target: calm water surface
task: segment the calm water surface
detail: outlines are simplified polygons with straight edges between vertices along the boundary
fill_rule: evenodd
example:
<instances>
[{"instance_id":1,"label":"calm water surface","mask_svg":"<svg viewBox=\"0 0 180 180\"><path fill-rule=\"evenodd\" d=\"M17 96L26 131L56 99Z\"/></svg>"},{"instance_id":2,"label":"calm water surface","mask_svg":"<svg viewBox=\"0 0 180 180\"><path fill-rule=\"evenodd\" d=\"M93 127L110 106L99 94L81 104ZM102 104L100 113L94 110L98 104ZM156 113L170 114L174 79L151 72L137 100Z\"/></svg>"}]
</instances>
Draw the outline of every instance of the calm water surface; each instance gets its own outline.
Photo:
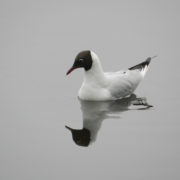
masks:
<instances>
[{"instance_id":1,"label":"calm water surface","mask_svg":"<svg viewBox=\"0 0 180 180\"><path fill-rule=\"evenodd\" d=\"M1 110L1 124L0 128L1 138L1 176L5 179L37 179L70 179L74 178L85 179L90 179L94 178L107 179L111 178L116 179L135 179L168 179L172 177L178 180L179 162L179 152L180 148L179 143L179 119L178 111L179 101L175 98L165 96L158 87L151 88L147 85L153 78L150 70L149 74L142 85L137 90L138 94L144 93L139 90L145 88L148 95L147 100L154 107L137 106L133 104L135 96L115 102L86 102L78 100L75 95L74 89L68 88L62 92L58 92L61 89L60 82L53 86L48 87L45 83L40 85L38 83L30 81L31 85L34 85L36 89L26 89L29 83L13 89L11 82L6 90L5 95L2 99ZM78 71L73 78L66 79L67 84L71 84L77 75L83 75ZM68 129L73 127L72 134Z\"/></svg>"},{"instance_id":2,"label":"calm water surface","mask_svg":"<svg viewBox=\"0 0 180 180\"><path fill-rule=\"evenodd\" d=\"M69 180L73 179L84 180L171 180L180 180L180 145L179 141L180 133L180 117L179 113L180 101L179 94L180 90L179 65L180 55L179 51L180 43L180 25L180 5L178 1L165 1L164 3L155 1L109 1L90 1L86 3L79 1L26 1L20 0L16 1L0 1L0 22L1 26L0 41L0 144L0 180ZM139 106L134 105L135 95L123 100L114 102L85 102L78 100L77 93L82 81L83 71L79 69L66 77L65 73L72 65L75 56L79 51L90 48L98 54L106 71L114 71L132 66L144 60L150 56L159 55L152 62L144 80L139 86L135 93L138 98L146 98L148 103L154 107Z\"/></svg>"}]
</instances>

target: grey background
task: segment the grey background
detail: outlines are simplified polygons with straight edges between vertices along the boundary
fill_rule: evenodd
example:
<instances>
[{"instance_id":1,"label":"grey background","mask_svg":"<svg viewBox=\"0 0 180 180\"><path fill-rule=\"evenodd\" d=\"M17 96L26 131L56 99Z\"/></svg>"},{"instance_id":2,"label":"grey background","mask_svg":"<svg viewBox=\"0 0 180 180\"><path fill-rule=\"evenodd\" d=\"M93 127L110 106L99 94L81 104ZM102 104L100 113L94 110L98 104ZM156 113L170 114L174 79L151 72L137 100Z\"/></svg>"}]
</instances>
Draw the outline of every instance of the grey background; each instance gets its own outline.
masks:
<instances>
[{"instance_id":1,"label":"grey background","mask_svg":"<svg viewBox=\"0 0 180 180\"><path fill-rule=\"evenodd\" d=\"M179 140L180 132L179 113L180 101L179 94L180 88L179 84L180 36L180 1L162 0L108 1L93 1L31 0L0 0L0 132L0 180L12 180L87 179L159 180L180 179L180 149ZM145 79L136 91L137 95L147 97L149 103L155 107L144 111L133 110L121 113L120 118L109 118L103 122L95 142L87 148L75 145L70 134L63 125L68 125L75 128L82 128L82 116L79 103L77 99L77 93L82 81L83 71L78 69L68 77L65 76L66 71L70 68L77 53L85 49L91 49L99 55L105 71L113 71L129 67L138 63L150 56L159 55L152 63Z\"/></svg>"}]
</instances>

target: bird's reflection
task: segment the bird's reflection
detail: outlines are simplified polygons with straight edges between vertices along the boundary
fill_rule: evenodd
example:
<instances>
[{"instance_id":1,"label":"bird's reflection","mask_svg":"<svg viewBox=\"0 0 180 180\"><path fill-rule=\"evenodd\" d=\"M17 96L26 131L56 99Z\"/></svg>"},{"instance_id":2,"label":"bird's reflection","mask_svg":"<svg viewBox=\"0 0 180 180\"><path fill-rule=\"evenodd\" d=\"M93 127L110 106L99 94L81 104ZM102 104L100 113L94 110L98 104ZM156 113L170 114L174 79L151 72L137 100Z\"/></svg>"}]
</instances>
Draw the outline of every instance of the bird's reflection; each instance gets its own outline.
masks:
<instances>
[{"instance_id":1,"label":"bird's reflection","mask_svg":"<svg viewBox=\"0 0 180 180\"><path fill-rule=\"evenodd\" d=\"M104 102L86 101L79 100L81 105L82 114L83 122L83 128L81 129L74 129L70 127L66 126L65 127L72 132L72 137L75 143L80 146L88 146L88 145L96 140L97 134L101 126L103 120L110 118L119 118L121 112L131 110L133 105L134 106L138 107L136 109L141 109L141 110L150 108L152 106L148 104L145 98L138 98L133 93L130 97L121 99L120 100ZM141 105L141 107L139 108L139 105Z\"/></svg>"}]
</instances>

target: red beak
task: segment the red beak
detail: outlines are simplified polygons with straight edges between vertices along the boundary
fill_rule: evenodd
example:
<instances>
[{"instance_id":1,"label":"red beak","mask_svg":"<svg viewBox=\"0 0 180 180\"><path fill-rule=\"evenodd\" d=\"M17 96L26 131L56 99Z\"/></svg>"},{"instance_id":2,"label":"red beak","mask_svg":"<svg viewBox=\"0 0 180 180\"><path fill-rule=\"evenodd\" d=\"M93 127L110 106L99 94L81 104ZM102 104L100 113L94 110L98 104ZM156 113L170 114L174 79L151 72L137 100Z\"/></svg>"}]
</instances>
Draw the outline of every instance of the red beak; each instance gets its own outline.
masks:
<instances>
[{"instance_id":1,"label":"red beak","mask_svg":"<svg viewBox=\"0 0 180 180\"><path fill-rule=\"evenodd\" d=\"M66 75L70 74L75 68L76 70L76 67L72 67L67 71Z\"/></svg>"}]
</instances>

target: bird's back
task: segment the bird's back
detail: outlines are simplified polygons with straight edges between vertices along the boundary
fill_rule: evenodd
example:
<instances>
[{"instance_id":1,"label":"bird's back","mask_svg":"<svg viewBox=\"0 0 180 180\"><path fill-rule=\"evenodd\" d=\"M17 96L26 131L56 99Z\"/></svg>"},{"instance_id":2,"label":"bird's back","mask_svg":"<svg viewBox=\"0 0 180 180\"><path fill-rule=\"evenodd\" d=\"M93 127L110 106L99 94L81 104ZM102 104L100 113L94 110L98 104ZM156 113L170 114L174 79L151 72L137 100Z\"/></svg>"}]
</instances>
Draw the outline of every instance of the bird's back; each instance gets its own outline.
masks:
<instances>
[{"instance_id":1,"label":"bird's back","mask_svg":"<svg viewBox=\"0 0 180 180\"><path fill-rule=\"evenodd\" d=\"M111 91L112 96L118 99L119 98L125 97L131 94L132 94L139 84L144 77L147 71L149 63L150 63L151 59L152 58L147 58L147 60L139 64L128 69L129 70L115 72L105 73L105 74L108 79L110 83L109 88L110 93Z\"/></svg>"}]
</instances>

